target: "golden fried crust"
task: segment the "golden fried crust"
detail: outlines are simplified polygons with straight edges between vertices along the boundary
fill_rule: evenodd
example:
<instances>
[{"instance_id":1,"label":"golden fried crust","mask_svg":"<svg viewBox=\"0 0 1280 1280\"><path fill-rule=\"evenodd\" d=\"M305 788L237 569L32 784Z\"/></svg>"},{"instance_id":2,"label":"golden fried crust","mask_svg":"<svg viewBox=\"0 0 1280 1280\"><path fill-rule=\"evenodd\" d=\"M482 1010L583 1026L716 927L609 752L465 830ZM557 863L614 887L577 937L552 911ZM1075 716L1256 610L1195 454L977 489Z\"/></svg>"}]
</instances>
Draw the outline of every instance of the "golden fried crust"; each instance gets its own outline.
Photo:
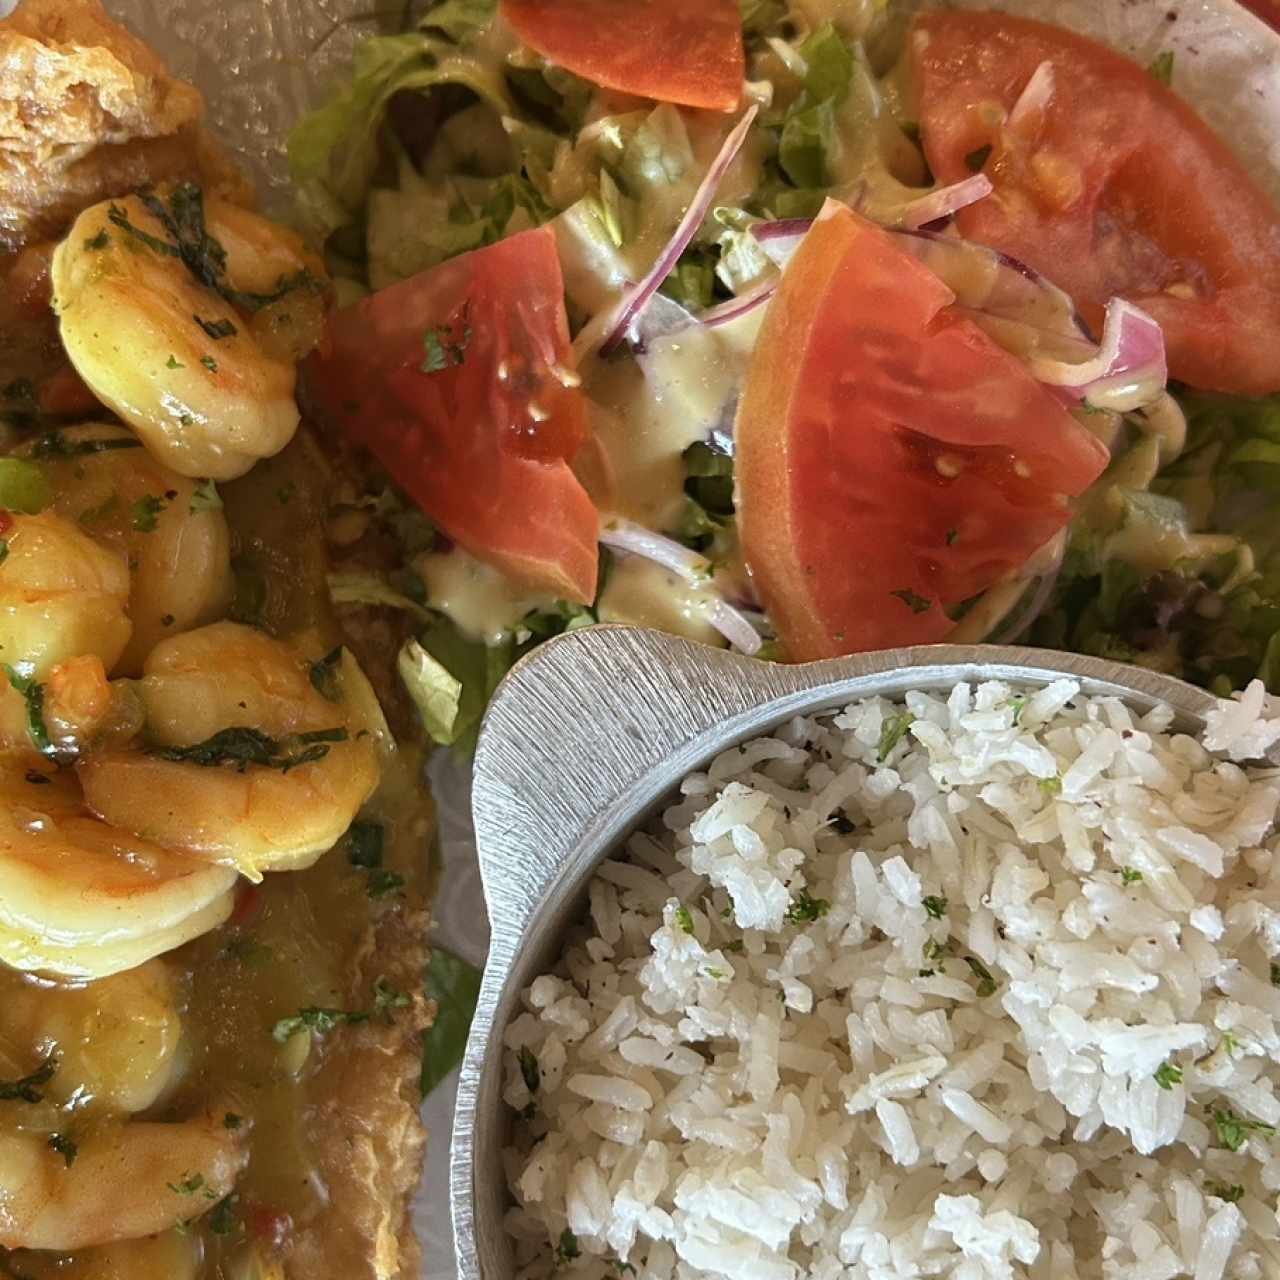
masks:
<instances>
[{"instance_id":1,"label":"golden fried crust","mask_svg":"<svg viewBox=\"0 0 1280 1280\"><path fill-rule=\"evenodd\" d=\"M413 992L411 1006L395 1012L394 1022L375 1021L343 1027L330 1036L321 1067L308 1083L310 1133L330 1202L323 1215L297 1232L284 1265L288 1280L340 1277L344 1280L415 1280L420 1271L420 1248L411 1226L409 1206L420 1176L426 1136L419 1119L422 1034L431 1023L435 1008L419 991L426 962L427 911L404 905L384 916L369 932L357 962L351 991L352 1007L372 1007L374 974L389 980L398 991Z\"/></svg>"},{"instance_id":2,"label":"golden fried crust","mask_svg":"<svg viewBox=\"0 0 1280 1280\"><path fill-rule=\"evenodd\" d=\"M11 18L0 22L0 248L13 250L27 242L55 235L87 204L146 183L167 179L200 178L211 192L244 199L248 187L221 152L199 129L203 102L195 88L170 76L149 48L107 17L99 0L23 0Z\"/></svg>"}]
</instances>

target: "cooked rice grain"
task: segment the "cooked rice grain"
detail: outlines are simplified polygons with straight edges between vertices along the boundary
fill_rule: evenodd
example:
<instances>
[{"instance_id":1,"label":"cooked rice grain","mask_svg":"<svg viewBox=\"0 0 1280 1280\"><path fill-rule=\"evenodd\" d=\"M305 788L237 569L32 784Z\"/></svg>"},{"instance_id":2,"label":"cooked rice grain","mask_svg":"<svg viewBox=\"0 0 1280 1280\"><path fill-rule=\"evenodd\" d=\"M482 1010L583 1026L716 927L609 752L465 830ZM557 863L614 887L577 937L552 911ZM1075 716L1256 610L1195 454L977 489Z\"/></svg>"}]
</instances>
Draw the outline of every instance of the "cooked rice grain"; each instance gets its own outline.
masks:
<instances>
[{"instance_id":1,"label":"cooked rice grain","mask_svg":"<svg viewBox=\"0 0 1280 1280\"><path fill-rule=\"evenodd\" d=\"M917 1277L1154 1280L1280 1277L1280 1146L1272 1142L1280 1117L1280 886L1273 871L1279 771L1229 762L1259 756L1280 740L1280 725L1259 685L1213 714L1203 745L1171 732L1167 708L1142 716L1065 680L1025 692L997 683L855 703L840 713L793 720L770 737L725 752L682 785L682 798L592 881L589 922L572 937L560 968L532 984L505 1035L505 1101L520 1114L506 1170L517 1205L507 1215L521 1276L861 1280Z\"/></svg>"}]
</instances>

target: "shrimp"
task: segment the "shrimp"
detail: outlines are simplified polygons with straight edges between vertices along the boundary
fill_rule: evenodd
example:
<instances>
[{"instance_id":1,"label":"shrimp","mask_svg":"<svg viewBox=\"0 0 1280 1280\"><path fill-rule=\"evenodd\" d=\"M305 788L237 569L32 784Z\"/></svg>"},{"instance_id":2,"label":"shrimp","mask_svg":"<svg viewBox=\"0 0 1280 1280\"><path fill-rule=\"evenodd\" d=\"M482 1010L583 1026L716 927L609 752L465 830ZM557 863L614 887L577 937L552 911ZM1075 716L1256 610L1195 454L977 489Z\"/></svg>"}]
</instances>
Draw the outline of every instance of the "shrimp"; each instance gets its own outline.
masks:
<instances>
[{"instance_id":1,"label":"shrimp","mask_svg":"<svg viewBox=\"0 0 1280 1280\"><path fill-rule=\"evenodd\" d=\"M61 664L90 657L100 660L104 671L117 662L129 643L133 628L127 613L129 575L124 557L99 544L65 518L48 512L38 515L2 514L4 553L0 561L0 659L9 667L9 680L0 680L0 744L26 743L32 724L32 708L16 687L24 682L41 683Z\"/></svg>"},{"instance_id":2,"label":"shrimp","mask_svg":"<svg viewBox=\"0 0 1280 1280\"><path fill-rule=\"evenodd\" d=\"M37 439L18 452L37 456L53 488L50 511L75 521L80 529L127 559L132 571L128 608L133 630L128 644L115 666L118 673L137 675L147 652L162 638L215 620L224 614L233 594L229 532L218 494L211 482L198 483L179 475L150 456L134 434L119 425L91 424L62 429Z\"/></svg>"},{"instance_id":3,"label":"shrimp","mask_svg":"<svg viewBox=\"0 0 1280 1280\"><path fill-rule=\"evenodd\" d=\"M92 983L61 986L0 967L0 1066L7 1056L15 1065L35 1053L55 1056L58 1068L44 1090L62 1103L73 1102L79 1111L88 1107L115 1112L137 1113L151 1107L174 1082L181 1025L173 979L163 962L154 959L137 968Z\"/></svg>"},{"instance_id":4,"label":"shrimp","mask_svg":"<svg viewBox=\"0 0 1280 1280\"><path fill-rule=\"evenodd\" d=\"M340 838L379 782L379 744L386 727L369 720L363 675L347 652L331 666L309 662L296 648L246 626L224 621L162 642L147 659L139 687L152 751L114 748L87 756L78 767L87 803L103 820L170 848L237 869L256 882L266 872L309 867Z\"/></svg>"},{"instance_id":5,"label":"shrimp","mask_svg":"<svg viewBox=\"0 0 1280 1280\"><path fill-rule=\"evenodd\" d=\"M49 1145L47 1134L21 1130L0 1132L0 1247L68 1251L153 1235L200 1217L231 1191L247 1160L242 1132L225 1127L226 1107L217 1107L184 1122L159 1123L132 1119L96 1121L76 1140L77 1152L73 1163Z\"/></svg>"},{"instance_id":6,"label":"shrimp","mask_svg":"<svg viewBox=\"0 0 1280 1280\"><path fill-rule=\"evenodd\" d=\"M232 913L235 871L173 852L88 815L73 772L31 767L31 754L10 752L0 758L0 961L14 968L74 978L99 978L134 967L219 925Z\"/></svg>"},{"instance_id":7,"label":"shrimp","mask_svg":"<svg viewBox=\"0 0 1280 1280\"><path fill-rule=\"evenodd\" d=\"M140 194L84 210L54 254L51 274L63 345L80 376L97 397L137 431L150 452L180 475L226 480L245 474L256 460L279 453L298 426L294 363L319 340L323 321L322 266L293 233L239 207L215 200L203 202L198 188L185 183L162 196Z\"/></svg>"}]
</instances>

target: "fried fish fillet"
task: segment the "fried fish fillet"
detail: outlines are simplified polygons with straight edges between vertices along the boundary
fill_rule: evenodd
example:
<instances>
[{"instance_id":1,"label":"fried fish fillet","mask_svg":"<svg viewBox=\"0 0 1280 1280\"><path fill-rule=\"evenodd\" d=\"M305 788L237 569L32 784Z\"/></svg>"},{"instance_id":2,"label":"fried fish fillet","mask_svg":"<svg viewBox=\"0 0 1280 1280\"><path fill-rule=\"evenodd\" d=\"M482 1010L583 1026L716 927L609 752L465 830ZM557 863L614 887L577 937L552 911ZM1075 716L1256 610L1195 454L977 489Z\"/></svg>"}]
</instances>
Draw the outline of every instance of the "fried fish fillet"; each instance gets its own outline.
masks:
<instances>
[{"instance_id":1,"label":"fried fish fillet","mask_svg":"<svg viewBox=\"0 0 1280 1280\"><path fill-rule=\"evenodd\" d=\"M57 235L80 209L106 196L150 182L184 178L199 180L210 193L245 202L249 186L200 124L204 105L196 88L172 77L147 45L108 18L99 0L24 0L13 15L0 23L0 250L15 250L28 242Z\"/></svg>"}]
</instances>

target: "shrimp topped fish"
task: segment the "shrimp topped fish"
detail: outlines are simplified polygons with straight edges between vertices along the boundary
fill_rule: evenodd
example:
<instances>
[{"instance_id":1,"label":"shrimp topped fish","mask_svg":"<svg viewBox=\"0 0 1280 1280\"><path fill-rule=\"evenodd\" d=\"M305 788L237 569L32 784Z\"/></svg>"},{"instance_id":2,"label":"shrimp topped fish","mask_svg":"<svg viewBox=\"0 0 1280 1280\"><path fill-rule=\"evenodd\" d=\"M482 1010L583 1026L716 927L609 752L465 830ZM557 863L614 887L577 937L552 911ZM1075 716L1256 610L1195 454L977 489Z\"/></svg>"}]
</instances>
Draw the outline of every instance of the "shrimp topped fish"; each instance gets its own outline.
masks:
<instances>
[{"instance_id":1,"label":"shrimp topped fish","mask_svg":"<svg viewBox=\"0 0 1280 1280\"><path fill-rule=\"evenodd\" d=\"M0 27L0 66L33 70L0 108L0 196L31 201L25 210L0 205L0 1274L50 1280L385 1280L417 1272L407 1206L422 1147L416 1107L425 1003L425 844L430 818L415 735L394 739L373 690L395 681L395 650L346 633L329 597L326 527L342 478L306 431L295 399L296 365L320 340L331 292L322 261L298 236L240 204L245 192L198 128L199 95L165 76L146 49L110 23L97 0L26 0ZM49 134L51 191L36 199L34 147Z\"/></svg>"}]
</instances>

